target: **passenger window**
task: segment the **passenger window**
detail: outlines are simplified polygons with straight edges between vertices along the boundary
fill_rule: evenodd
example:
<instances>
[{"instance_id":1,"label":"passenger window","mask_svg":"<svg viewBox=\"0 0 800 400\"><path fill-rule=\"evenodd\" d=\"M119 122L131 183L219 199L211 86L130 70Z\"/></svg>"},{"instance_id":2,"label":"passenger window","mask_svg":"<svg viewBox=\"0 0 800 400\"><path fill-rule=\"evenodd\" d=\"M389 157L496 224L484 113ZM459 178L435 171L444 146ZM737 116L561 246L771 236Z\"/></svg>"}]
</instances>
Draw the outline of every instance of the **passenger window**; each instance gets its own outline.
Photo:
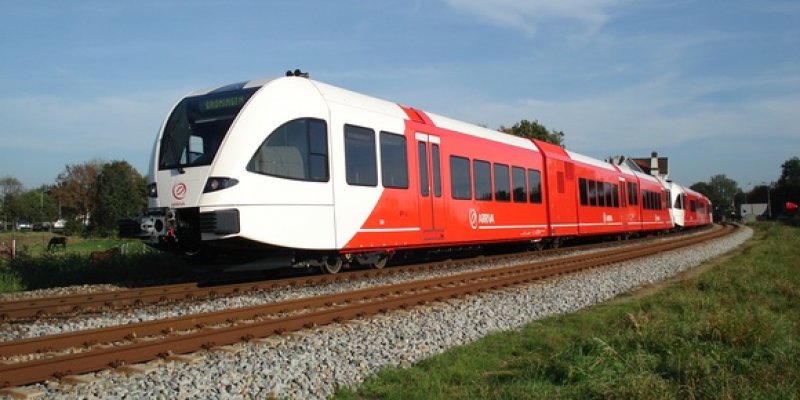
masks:
<instances>
[{"instance_id":1,"label":"passenger window","mask_svg":"<svg viewBox=\"0 0 800 400\"><path fill-rule=\"evenodd\" d=\"M579 178L579 188L580 204L584 206L588 206L588 187L587 189L588 184L587 180L584 178Z\"/></svg>"},{"instance_id":2,"label":"passenger window","mask_svg":"<svg viewBox=\"0 0 800 400\"><path fill-rule=\"evenodd\" d=\"M384 187L389 188L408 188L408 170L406 140L404 136L381 131L380 136L382 182Z\"/></svg>"},{"instance_id":3,"label":"passenger window","mask_svg":"<svg viewBox=\"0 0 800 400\"><path fill-rule=\"evenodd\" d=\"M435 197L441 197L442 193L441 188L441 179L440 156L439 145L433 143L431 148L432 166L432 174L434 194Z\"/></svg>"},{"instance_id":4,"label":"passenger window","mask_svg":"<svg viewBox=\"0 0 800 400\"><path fill-rule=\"evenodd\" d=\"M528 186L529 202L538 204L542 203L541 178L541 174L539 170L528 169Z\"/></svg>"},{"instance_id":5,"label":"passenger window","mask_svg":"<svg viewBox=\"0 0 800 400\"><path fill-rule=\"evenodd\" d=\"M306 118L291 121L282 125L272 132L257 150L248 163L246 170L252 172L282 178L311 181L324 182L329 180L328 159L327 128L324 121L315 119Z\"/></svg>"},{"instance_id":6,"label":"passenger window","mask_svg":"<svg viewBox=\"0 0 800 400\"><path fill-rule=\"evenodd\" d=\"M590 206L597 206L597 194L596 181L592 180L588 180L589 188L588 192L589 198L589 202Z\"/></svg>"},{"instance_id":7,"label":"passenger window","mask_svg":"<svg viewBox=\"0 0 800 400\"><path fill-rule=\"evenodd\" d=\"M477 200L489 201L492 200L492 189L490 171L490 166L489 162L477 160L473 160L474 176L475 198Z\"/></svg>"},{"instance_id":8,"label":"passenger window","mask_svg":"<svg viewBox=\"0 0 800 400\"><path fill-rule=\"evenodd\" d=\"M511 194L510 189L510 182L509 169L508 165L500 164L493 164L495 201L510 201Z\"/></svg>"},{"instance_id":9,"label":"passenger window","mask_svg":"<svg viewBox=\"0 0 800 400\"><path fill-rule=\"evenodd\" d=\"M638 184L630 182L628 182L628 190L629 204L632 205L638 205L639 203L638 199L639 195L638 188Z\"/></svg>"},{"instance_id":10,"label":"passenger window","mask_svg":"<svg viewBox=\"0 0 800 400\"><path fill-rule=\"evenodd\" d=\"M597 184L597 205L600 207L605 207L606 203L606 188L604 183L602 182L596 182Z\"/></svg>"},{"instance_id":11,"label":"passenger window","mask_svg":"<svg viewBox=\"0 0 800 400\"><path fill-rule=\"evenodd\" d=\"M419 170L420 192L422 197L427 197L429 194L428 167L428 160L426 142L418 142L418 156Z\"/></svg>"},{"instance_id":12,"label":"passenger window","mask_svg":"<svg viewBox=\"0 0 800 400\"><path fill-rule=\"evenodd\" d=\"M525 169L520 167L513 167L512 170L513 198L514 202L522 203L526 203L527 201L526 181L525 174Z\"/></svg>"},{"instance_id":13,"label":"passenger window","mask_svg":"<svg viewBox=\"0 0 800 400\"><path fill-rule=\"evenodd\" d=\"M471 189L470 164L467 158L456 156L450 156L451 191L453 199L471 199Z\"/></svg>"},{"instance_id":14,"label":"passenger window","mask_svg":"<svg viewBox=\"0 0 800 400\"><path fill-rule=\"evenodd\" d=\"M375 135L373 130L366 128L350 125L345 125L345 157L346 179L347 183L351 185L364 186L377 186L377 172L375 142Z\"/></svg>"}]
</instances>

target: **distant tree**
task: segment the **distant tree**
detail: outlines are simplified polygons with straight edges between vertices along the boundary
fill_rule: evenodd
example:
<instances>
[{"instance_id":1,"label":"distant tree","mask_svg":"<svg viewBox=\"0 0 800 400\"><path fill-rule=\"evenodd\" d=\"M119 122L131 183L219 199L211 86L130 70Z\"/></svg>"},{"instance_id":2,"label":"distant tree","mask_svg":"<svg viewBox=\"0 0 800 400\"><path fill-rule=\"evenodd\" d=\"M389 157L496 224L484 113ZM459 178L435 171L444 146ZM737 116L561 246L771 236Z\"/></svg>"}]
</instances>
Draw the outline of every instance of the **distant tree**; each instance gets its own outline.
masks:
<instances>
[{"instance_id":1,"label":"distant tree","mask_svg":"<svg viewBox=\"0 0 800 400\"><path fill-rule=\"evenodd\" d=\"M0 178L0 221L8 222L12 221L18 217L15 213L12 205L15 201L15 197L23 191L23 185L17 178L7 175ZM5 229L5 225L0 222L0 230Z\"/></svg>"},{"instance_id":2,"label":"distant tree","mask_svg":"<svg viewBox=\"0 0 800 400\"><path fill-rule=\"evenodd\" d=\"M59 200L66 211L68 210L69 217L79 217L85 219L89 217L90 213L95 207L95 203L97 196L97 180L100 171L107 162L95 160L87 162L83 164L66 165L64 172L58 175L56 186L53 190L55 197Z\"/></svg>"},{"instance_id":3,"label":"distant tree","mask_svg":"<svg viewBox=\"0 0 800 400\"><path fill-rule=\"evenodd\" d=\"M0 194L4 197L8 194L16 194L22 192L24 188L22 183L16 178L8 175L0 178Z\"/></svg>"},{"instance_id":4,"label":"distant tree","mask_svg":"<svg viewBox=\"0 0 800 400\"><path fill-rule=\"evenodd\" d=\"M563 141L565 134L561 131L550 131L543 125L538 122L538 120L530 121L524 119L516 123L511 127L500 126L499 131L521 137L535 139L558 145L564 147Z\"/></svg>"},{"instance_id":5,"label":"distant tree","mask_svg":"<svg viewBox=\"0 0 800 400\"><path fill-rule=\"evenodd\" d=\"M719 174L711 177L709 183L699 182L691 185L690 188L705 195L712 203L716 211L723 215L727 215L734 210L734 201L736 197L741 191L736 182L723 174Z\"/></svg>"},{"instance_id":6,"label":"distant tree","mask_svg":"<svg viewBox=\"0 0 800 400\"><path fill-rule=\"evenodd\" d=\"M710 198L713 189L712 188L708 183L704 182L696 182L690 186L690 189L703 194Z\"/></svg>"},{"instance_id":7,"label":"distant tree","mask_svg":"<svg viewBox=\"0 0 800 400\"><path fill-rule=\"evenodd\" d=\"M767 203L768 199L767 191L769 187L768 185L755 185L747 194L747 203Z\"/></svg>"},{"instance_id":8,"label":"distant tree","mask_svg":"<svg viewBox=\"0 0 800 400\"><path fill-rule=\"evenodd\" d=\"M793 157L782 164L782 170L780 178L778 179L776 189L779 195L777 197L780 202L790 201L796 203L800 203L800 158L796 157ZM779 210L783 208L779 203L779 208L773 208L773 210Z\"/></svg>"},{"instance_id":9,"label":"distant tree","mask_svg":"<svg viewBox=\"0 0 800 400\"><path fill-rule=\"evenodd\" d=\"M97 179L97 189L94 208L91 213L91 224L99 235L111 235L117 228L117 222L120 218L137 214L147 206L146 193L146 179L141 175L129 164L125 161L114 161L103 166Z\"/></svg>"},{"instance_id":10,"label":"distant tree","mask_svg":"<svg viewBox=\"0 0 800 400\"><path fill-rule=\"evenodd\" d=\"M5 195L4 207L11 220L22 219L32 222L52 222L58 214L57 208L57 204L53 198L49 195L47 187L43 185L40 189L26 190L21 192Z\"/></svg>"}]
</instances>

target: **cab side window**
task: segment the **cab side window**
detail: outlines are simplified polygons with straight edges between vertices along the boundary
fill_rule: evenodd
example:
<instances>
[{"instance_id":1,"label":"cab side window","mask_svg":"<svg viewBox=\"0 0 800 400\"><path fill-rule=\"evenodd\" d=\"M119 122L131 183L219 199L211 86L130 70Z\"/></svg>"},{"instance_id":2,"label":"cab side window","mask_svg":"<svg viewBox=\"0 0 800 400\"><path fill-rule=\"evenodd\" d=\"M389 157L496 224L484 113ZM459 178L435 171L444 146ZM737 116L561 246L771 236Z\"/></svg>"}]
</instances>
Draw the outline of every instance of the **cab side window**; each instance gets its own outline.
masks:
<instances>
[{"instance_id":1,"label":"cab side window","mask_svg":"<svg viewBox=\"0 0 800 400\"><path fill-rule=\"evenodd\" d=\"M307 181L324 182L329 181L328 157L327 126L324 120L304 118L287 122L273 131L256 151L248 163L246 169L250 172L282 178Z\"/></svg>"}]
</instances>

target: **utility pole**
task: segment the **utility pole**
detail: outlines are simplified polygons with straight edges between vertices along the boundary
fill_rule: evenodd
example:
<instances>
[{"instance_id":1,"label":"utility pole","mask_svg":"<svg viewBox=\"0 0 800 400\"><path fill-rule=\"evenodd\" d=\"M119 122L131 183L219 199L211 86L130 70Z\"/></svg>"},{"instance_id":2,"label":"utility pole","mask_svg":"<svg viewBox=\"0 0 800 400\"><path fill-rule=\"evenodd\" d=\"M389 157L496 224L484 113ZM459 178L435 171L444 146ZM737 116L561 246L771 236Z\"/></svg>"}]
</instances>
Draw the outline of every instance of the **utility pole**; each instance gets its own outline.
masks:
<instances>
[{"instance_id":1,"label":"utility pole","mask_svg":"<svg viewBox=\"0 0 800 400\"><path fill-rule=\"evenodd\" d=\"M771 205L771 201L770 194L773 181L767 184L766 182L762 182L767 188L767 208L768 218L770 219L772 218Z\"/></svg>"}]
</instances>

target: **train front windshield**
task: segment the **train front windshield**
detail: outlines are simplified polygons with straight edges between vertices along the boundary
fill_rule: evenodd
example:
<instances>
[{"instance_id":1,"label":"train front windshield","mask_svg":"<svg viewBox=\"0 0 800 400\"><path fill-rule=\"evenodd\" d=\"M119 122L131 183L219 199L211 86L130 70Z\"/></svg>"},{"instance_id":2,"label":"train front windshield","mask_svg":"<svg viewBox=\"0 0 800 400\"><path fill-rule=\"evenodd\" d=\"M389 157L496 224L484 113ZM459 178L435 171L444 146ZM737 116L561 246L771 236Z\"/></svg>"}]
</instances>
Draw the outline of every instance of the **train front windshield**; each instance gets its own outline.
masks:
<instances>
[{"instance_id":1,"label":"train front windshield","mask_svg":"<svg viewBox=\"0 0 800 400\"><path fill-rule=\"evenodd\" d=\"M161 170L208 165L212 162L226 133L243 106L259 88L232 90L185 98L176 106L168 120L160 143L159 168Z\"/></svg>"}]
</instances>

